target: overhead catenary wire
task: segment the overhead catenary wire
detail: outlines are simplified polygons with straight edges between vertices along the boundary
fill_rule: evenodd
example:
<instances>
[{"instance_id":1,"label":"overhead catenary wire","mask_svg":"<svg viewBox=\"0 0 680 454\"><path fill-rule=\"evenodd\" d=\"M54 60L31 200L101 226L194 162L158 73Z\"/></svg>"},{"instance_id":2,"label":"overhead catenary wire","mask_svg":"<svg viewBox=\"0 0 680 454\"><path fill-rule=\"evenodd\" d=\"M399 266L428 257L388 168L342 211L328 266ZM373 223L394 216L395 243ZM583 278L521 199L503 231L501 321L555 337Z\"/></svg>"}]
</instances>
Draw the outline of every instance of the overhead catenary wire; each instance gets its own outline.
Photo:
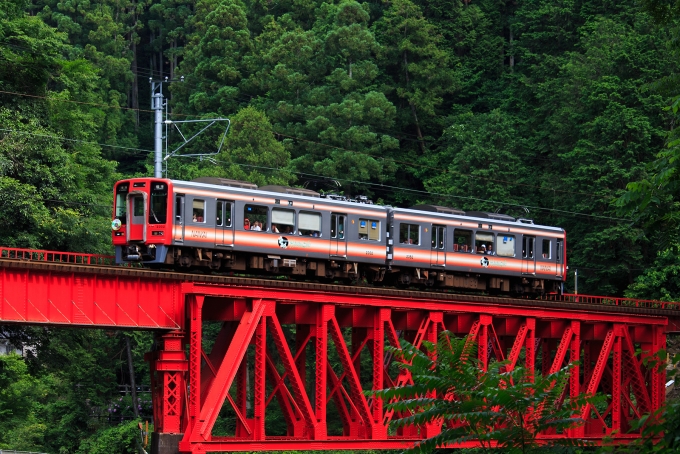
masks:
<instances>
[{"instance_id":1,"label":"overhead catenary wire","mask_svg":"<svg viewBox=\"0 0 680 454\"><path fill-rule=\"evenodd\" d=\"M547 188L540 186L492 178L485 176L479 176L448 169L443 169L436 167L414 162L398 160L389 158L393 162L407 166L422 168L439 172L443 172L463 177L471 178L518 187L526 187L557 192L565 194L578 195L593 198L598 197L591 193L570 191L561 189ZM283 137L298 141L312 144L327 148L375 157L369 153L356 150L352 150L342 147L323 143L287 134L273 130L267 130L250 125L247 128L271 133ZM153 113L153 110L129 108L130 107L112 106L103 104L59 99L54 99L43 96L4 91L0 90L1 93L38 98L56 102L66 102L89 105L114 109L121 109L149 113ZM178 114L176 113L171 115L187 118L196 117L196 115Z\"/></svg>"},{"instance_id":2,"label":"overhead catenary wire","mask_svg":"<svg viewBox=\"0 0 680 454\"><path fill-rule=\"evenodd\" d=\"M41 134L18 130L5 128L0 128L0 131L4 132L8 132L27 135L35 137L45 138L66 141L76 143L81 143L91 145L121 149L129 151L135 151L147 153L153 151L149 150L131 147L126 147L117 145L103 144L98 142L86 141L84 140L67 138L59 136L45 134Z\"/></svg>"},{"instance_id":3,"label":"overhead catenary wire","mask_svg":"<svg viewBox=\"0 0 680 454\"><path fill-rule=\"evenodd\" d=\"M335 180L341 181L373 187L377 189L394 190L409 192L426 196L432 196L436 197L488 203L524 208L556 213L569 216L580 217L585 217L600 220L631 222L633 219L620 218L563 210L552 208L516 204L469 196L462 196L401 187L387 184L362 181L336 177L331 177ZM214 159L211 159L219 164L226 164L263 170L281 172L286 172L301 176L312 177L318 179L323 179L332 178L327 176L279 168L223 161ZM109 145L73 139L67 139L62 137L31 133L2 128L0 128L0 131L8 131L46 138L61 140L66 140L94 145L111 146ZM154 152L149 150L125 147L119 147L129 150L133 150L148 153ZM52 200L54 202L67 203L62 201ZM74 204L80 204L77 202L67 202Z\"/></svg>"},{"instance_id":4,"label":"overhead catenary wire","mask_svg":"<svg viewBox=\"0 0 680 454\"><path fill-rule=\"evenodd\" d=\"M536 207L517 204L513 204L486 199L431 192L408 188L404 188L376 183L356 181L347 179L333 178L339 180L357 184L394 189L409 192L439 197L454 198L465 200L498 204L509 206L523 207L575 216L584 216L594 219L630 222L633 219L620 218L582 213L552 208ZM465 177L480 179L487 181L509 185L530 187L542 190L547 190L576 195L586 195L594 198L593 194L568 191L495 179L484 176L478 176L416 163L388 158L393 162L407 166L424 168ZM153 150L105 144L87 141L7 129L0 129L0 131L13 132L42 137L113 148L146 153L153 153ZM357 154L361 154L376 158L372 154L337 146L289 135L270 129L265 129L252 126L248 126L252 129L263 131L283 137L324 147ZM119 109L154 112L150 110L136 109L118 106L69 100L54 99L43 96L19 93L0 90L1 93L38 98L59 102L67 102ZM321 175L307 174L303 172L289 171L298 175L308 175L317 178L331 178ZM231 163L241 166L256 167L245 164ZM189 115L177 115L180 116L189 117Z\"/></svg>"},{"instance_id":5,"label":"overhead catenary wire","mask_svg":"<svg viewBox=\"0 0 680 454\"><path fill-rule=\"evenodd\" d=\"M375 188L381 188L389 190L396 190L416 193L418 194L437 197L458 199L477 202L482 202L522 208L527 208L544 211L558 213L566 215L587 217L593 219L615 221L631 222L632 219L614 217L590 214L552 208L510 203L475 197L455 195L407 188L379 183L367 182L338 177L332 177L332 179L349 183L371 186ZM242 164L217 160L213 158L214 161L219 164L228 164L254 168L262 170L285 172L289 170L271 167ZM331 177L303 172L289 171L290 173L320 179L326 179Z\"/></svg>"}]
</instances>

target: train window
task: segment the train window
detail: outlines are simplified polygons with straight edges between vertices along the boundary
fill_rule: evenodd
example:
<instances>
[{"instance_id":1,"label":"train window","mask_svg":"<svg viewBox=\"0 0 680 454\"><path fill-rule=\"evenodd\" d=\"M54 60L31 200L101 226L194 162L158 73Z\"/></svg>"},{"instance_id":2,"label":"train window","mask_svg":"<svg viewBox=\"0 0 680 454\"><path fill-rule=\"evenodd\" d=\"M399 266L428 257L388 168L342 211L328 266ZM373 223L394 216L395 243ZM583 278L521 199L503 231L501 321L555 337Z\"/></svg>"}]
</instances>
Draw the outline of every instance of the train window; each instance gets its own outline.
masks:
<instances>
[{"instance_id":1,"label":"train window","mask_svg":"<svg viewBox=\"0 0 680 454\"><path fill-rule=\"evenodd\" d=\"M292 210L273 208L272 211L272 232L276 233L280 233L295 234L295 212Z\"/></svg>"},{"instance_id":2,"label":"train window","mask_svg":"<svg viewBox=\"0 0 680 454\"><path fill-rule=\"evenodd\" d=\"M432 228L431 247L434 249L439 249L443 250L445 247L445 227L440 225L434 225L433 223Z\"/></svg>"},{"instance_id":3,"label":"train window","mask_svg":"<svg viewBox=\"0 0 680 454\"><path fill-rule=\"evenodd\" d=\"M359 227L358 231L359 235L359 239L365 240L378 241L380 240L380 221L376 220L359 218Z\"/></svg>"},{"instance_id":4,"label":"train window","mask_svg":"<svg viewBox=\"0 0 680 454\"><path fill-rule=\"evenodd\" d=\"M150 210L148 218L149 224L165 224L167 215L167 205L168 189L166 183L156 182L152 182L151 187Z\"/></svg>"},{"instance_id":5,"label":"train window","mask_svg":"<svg viewBox=\"0 0 680 454\"><path fill-rule=\"evenodd\" d=\"M556 242L556 262L558 263L562 263L562 256L563 250L562 252L563 246L563 240L559 239Z\"/></svg>"},{"instance_id":6,"label":"train window","mask_svg":"<svg viewBox=\"0 0 680 454\"><path fill-rule=\"evenodd\" d=\"M144 201L143 196L139 195L136 195L132 197L133 212L133 216L137 217L142 216L144 216ZM143 222L143 218L142 220L136 221L134 222Z\"/></svg>"},{"instance_id":7,"label":"train window","mask_svg":"<svg viewBox=\"0 0 680 454\"><path fill-rule=\"evenodd\" d=\"M528 259L533 259L534 257L534 250L535 238L533 237L526 237L526 235L523 239L523 247L522 254L523 258Z\"/></svg>"},{"instance_id":8,"label":"train window","mask_svg":"<svg viewBox=\"0 0 680 454\"><path fill-rule=\"evenodd\" d=\"M345 236L344 233L345 215L331 214L331 238L343 240Z\"/></svg>"},{"instance_id":9,"label":"train window","mask_svg":"<svg viewBox=\"0 0 680 454\"><path fill-rule=\"evenodd\" d=\"M218 199L216 207L216 226L225 227L232 227L232 222L231 217L232 203L227 201L219 200Z\"/></svg>"},{"instance_id":10,"label":"train window","mask_svg":"<svg viewBox=\"0 0 680 454\"><path fill-rule=\"evenodd\" d=\"M542 242L542 258L546 259L550 259L551 257L551 240L547 239L543 239Z\"/></svg>"},{"instance_id":11,"label":"train window","mask_svg":"<svg viewBox=\"0 0 680 454\"><path fill-rule=\"evenodd\" d=\"M129 184L119 184L116 189L115 213L115 217L120 220L121 224L126 224L127 200L127 195L129 187Z\"/></svg>"},{"instance_id":12,"label":"train window","mask_svg":"<svg viewBox=\"0 0 680 454\"><path fill-rule=\"evenodd\" d=\"M263 231L267 231L268 221L268 210L266 206L250 205L245 205L244 210L244 230Z\"/></svg>"},{"instance_id":13,"label":"train window","mask_svg":"<svg viewBox=\"0 0 680 454\"><path fill-rule=\"evenodd\" d=\"M175 217L176 221L179 221L180 225L182 222L182 218L183 196L179 195L177 195L175 201Z\"/></svg>"},{"instance_id":14,"label":"train window","mask_svg":"<svg viewBox=\"0 0 680 454\"><path fill-rule=\"evenodd\" d=\"M419 225L415 224L410 224L402 223L400 226L400 235L399 242L405 244L409 244L420 245L420 234Z\"/></svg>"},{"instance_id":15,"label":"train window","mask_svg":"<svg viewBox=\"0 0 680 454\"><path fill-rule=\"evenodd\" d=\"M475 235L475 251L480 254L484 254L493 255L495 251L494 250L494 235L487 233L477 232Z\"/></svg>"},{"instance_id":16,"label":"train window","mask_svg":"<svg viewBox=\"0 0 680 454\"><path fill-rule=\"evenodd\" d=\"M317 237L321 235L321 216L319 213L307 212L303 212L301 211L298 216L298 230L300 235L304 235Z\"/></svg>"},{"instance_id":17,"label":"train window","mask_svg":"<svg viewBox=\"0 0 680 454\"><path fill-rule=\"evenodd\" d=\"M496 239L496 255L504 257L514 257L516 252L516 243L514 235L503 235L499 234Z\"/></svg>"},{"instance_id":18,"label":"train window","mask_svg":"<svg viewBox=\"0 0 680 454\"><path fill-rule=\"evenodd\" d=\"M205 201L200 199L194 199L192 203L192 222L203 223L205 222Z\"/></svg>"},{"instance_id":19,"label":"train window","mask_svg":"<svg viewBox=\"0 0 680 454\"><path fill-rule=\"evenodd\" d=\"M455 229L454 234L453 248L454 252L472 252L472 231L468 230L459 229Z\"/></svg>"}]
</instances>

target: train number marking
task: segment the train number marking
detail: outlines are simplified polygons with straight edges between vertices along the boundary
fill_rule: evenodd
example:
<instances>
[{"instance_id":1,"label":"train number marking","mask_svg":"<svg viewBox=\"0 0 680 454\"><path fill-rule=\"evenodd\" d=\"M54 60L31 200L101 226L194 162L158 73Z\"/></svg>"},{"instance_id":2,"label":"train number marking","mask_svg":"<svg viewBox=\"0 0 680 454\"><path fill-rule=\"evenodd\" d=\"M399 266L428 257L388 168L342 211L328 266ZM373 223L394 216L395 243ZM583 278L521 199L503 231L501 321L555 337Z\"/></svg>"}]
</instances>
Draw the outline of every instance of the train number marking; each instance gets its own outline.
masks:
<instances>
[{"instance_id":1,"label":"train number marking","mask_svg":"<svg viewBox=\"0 0 680 454\"><path fill-rule=\"evenodd\" d=\"M193 238L206 238L207 240L207 232L195 230L191 230L190 232L190 236Z\"/></svg>"},{"instance_id":2,"label":"train number marking","mask_svg":"<svg viewBox=\"0 0 680 454\"><path fill-rule=\"evenodd\" d=\"M364 252L366 252L366 255L371 255L371 256L375 254L373 253L375 252L371 251L368 250Z\"/></svg>"},{"instance_id":3,"label":"train number marking","mask_svg":"<svg viewBox=\"0 0 680 454\"><path fill-rule=\"evenodd\" d=\"M411 254L406 254L406 257L404 258L409 259L414 259L414 256Z\"/></svg>"},{"instance_id":4,"label":"train number marking","mask_svg":"<svg viewBox=\"0 0 680 454\"><path fill-rule=\"evenodd\" d=\"M547 265L539 265L539 270L545 272L550 272L552 271L552 267Z\"/></svg>"}]
</instances>

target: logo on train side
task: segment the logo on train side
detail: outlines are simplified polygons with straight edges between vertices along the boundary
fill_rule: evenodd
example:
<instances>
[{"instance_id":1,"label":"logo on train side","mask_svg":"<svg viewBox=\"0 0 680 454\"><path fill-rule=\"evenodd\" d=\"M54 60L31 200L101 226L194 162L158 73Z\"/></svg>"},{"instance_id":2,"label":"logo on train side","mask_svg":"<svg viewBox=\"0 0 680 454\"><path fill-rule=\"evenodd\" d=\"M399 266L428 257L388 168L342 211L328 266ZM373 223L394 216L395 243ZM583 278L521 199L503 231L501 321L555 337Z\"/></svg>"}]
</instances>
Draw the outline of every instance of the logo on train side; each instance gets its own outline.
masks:
<instances>
[{"instance_id":1,"label":"logo on train side","mask_svg":"<svg viewBox=\"0 0 680 454\"><path fill-rule=\"evenodd\" d=\"M289 243L288 239L285 237L279 237L278 240L278 244L281 248L285 249L288 247Z\"/></svg>"},{"instance_id":2,"label":"logo on train side","mask_svg":"<svg viewBox=\"0 0 680 454\"><path fill-rule=\"evenodd\" d=\"M495 259L490 260L486 257L483 257L480 261L481 266L485 268L490 267L488 266L503 267L507 267L508 265L507 261L503 260L493 260Z\"/></svg>"}]
</instances>

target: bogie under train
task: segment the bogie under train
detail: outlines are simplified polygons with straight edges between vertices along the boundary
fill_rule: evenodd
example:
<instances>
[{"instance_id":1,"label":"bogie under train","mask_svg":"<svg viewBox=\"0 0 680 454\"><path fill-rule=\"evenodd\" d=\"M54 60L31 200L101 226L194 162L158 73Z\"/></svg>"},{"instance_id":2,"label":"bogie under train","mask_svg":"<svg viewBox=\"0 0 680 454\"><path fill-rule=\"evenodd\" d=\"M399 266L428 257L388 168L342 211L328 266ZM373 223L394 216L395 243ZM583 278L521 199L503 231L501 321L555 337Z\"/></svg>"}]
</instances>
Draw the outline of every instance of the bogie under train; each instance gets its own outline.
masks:
<instances>
[{"instance_id":1,"label":"bogie under train","mask_svg":"<svg viewBox=\"0 0 680 454\"><path fill-rule=\"evenodd\" d=\"M191 182L149 178L136 178L117 182L114 188L113 237L117 263L139 262L150 265L184 268L202 267L214 270L305 276L323 279L346 279L508 293L538 293L561 292L566 272L566 235L562 228L536 225L531 221L494 213L470 212L431 205L421 205L407 209L322 198L318 193L303 189L270 186L259 188L251 184L215 178L203 178Z\"/></svg>"}]
</instances>

